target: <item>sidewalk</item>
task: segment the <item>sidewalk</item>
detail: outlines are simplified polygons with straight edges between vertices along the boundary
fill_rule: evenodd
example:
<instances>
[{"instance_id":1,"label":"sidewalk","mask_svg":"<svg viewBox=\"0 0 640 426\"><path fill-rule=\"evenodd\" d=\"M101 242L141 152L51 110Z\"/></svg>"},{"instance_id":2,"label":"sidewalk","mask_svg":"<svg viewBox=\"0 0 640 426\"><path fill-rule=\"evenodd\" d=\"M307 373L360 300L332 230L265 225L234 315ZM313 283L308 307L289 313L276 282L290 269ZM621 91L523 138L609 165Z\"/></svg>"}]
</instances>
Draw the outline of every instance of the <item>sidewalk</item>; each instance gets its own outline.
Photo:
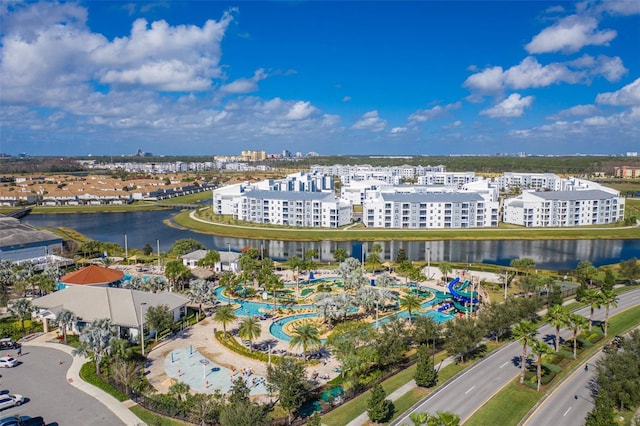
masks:
<instances>
[{"instance_id":1,"label":"sidewalk","mask_svg":"<svg viewBox=\"0 0 640 426\"><path fill-rule=\"evenodd\" d=\"M127 408L135 404L132 400L122 402L98 388L86 382L80 378L80 369L84 363L89 360L85 357L75 356L71 355L73 349L66 345L52 342L57 336L57 332L52 332L37 337L29 341L21 343L26 347L35 346L49 348L63 351L72 356L73 360L66 374L67 381L73 386L101 402L117 416L127 425L145 426L146 424L132 412Z\"/></svg>"}]
</instances>

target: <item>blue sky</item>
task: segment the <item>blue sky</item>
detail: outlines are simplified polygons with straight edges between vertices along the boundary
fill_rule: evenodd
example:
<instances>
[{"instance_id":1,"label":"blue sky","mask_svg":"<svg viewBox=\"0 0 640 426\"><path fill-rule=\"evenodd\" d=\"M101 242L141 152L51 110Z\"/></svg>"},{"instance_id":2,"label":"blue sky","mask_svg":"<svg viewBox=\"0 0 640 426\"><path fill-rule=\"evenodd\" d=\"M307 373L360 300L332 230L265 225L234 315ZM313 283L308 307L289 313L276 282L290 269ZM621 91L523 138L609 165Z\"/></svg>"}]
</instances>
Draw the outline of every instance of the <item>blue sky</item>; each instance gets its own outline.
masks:
<instances>
[{"instance_id":1,"label":"blue sky","mask_svg":"<svg viewBox=\"0 0 640 426\"><path fill-rule=\"evenodd\" d=\"M551 154L597 153L616 154L640 150L640 0L573 2L535 1L437 1L385 2L380 1L148 2L105 1L83 2L1 2L0 153L40 155L130 155L139 149L159 155L227 155L250 149L278 153L286 150L303 153L425 155L514 153Z\"/></svg>"}]
</instances>

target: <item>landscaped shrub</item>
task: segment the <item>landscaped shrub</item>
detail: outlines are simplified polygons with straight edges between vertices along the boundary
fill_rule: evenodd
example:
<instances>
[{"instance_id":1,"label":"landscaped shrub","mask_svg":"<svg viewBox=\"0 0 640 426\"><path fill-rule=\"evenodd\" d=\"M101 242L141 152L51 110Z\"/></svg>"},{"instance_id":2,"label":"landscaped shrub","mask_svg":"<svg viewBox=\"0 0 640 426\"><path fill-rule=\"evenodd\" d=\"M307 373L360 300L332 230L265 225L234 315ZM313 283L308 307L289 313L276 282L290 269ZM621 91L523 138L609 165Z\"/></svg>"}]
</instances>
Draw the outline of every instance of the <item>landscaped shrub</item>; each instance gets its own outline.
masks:
<instances>
[{"instance_id":1,"label":"landscaped shrub","mask_svg":"<svg viewBox=\"0 0 640 426\"><path fill-rule=\"evenodd\" d=\"M107 393L111 395L120 401L124 401L130 398L125 393L118 390L112 386L96 374L96 367L94 361L89 361L82 365L80 372L80 377L85 381L101 389Z\"/></svg>"},{"instance_id":2,"label":"landscaped shrub","mask_svg":"<svg viewBox=\"0 0 640 426\"><path fill-rule=\"evenodd\" d=\"M217 331L215 334L216 339L223 345L229 349L235 352L244 356L264 362L268 362L269 358L269 354L258 351L254 351L250 352L247 348L240 344L234 337L230 336L224 336L223 331ZM279 363L281 358L280 356L275 355L271 354L271 363Z\"/></svg>"},{"instance_id":3,"label":"landscaped shrub","mask_svg":"<svg viewBox=\"0 0 640 426\"><path fill-rule=\"evenodd\" d=\"M592 332L587 338L588 341L592 343L596 343L602 339L604 338L604 337L603 333L599 332Z\"/></svg>"}]
</instances>

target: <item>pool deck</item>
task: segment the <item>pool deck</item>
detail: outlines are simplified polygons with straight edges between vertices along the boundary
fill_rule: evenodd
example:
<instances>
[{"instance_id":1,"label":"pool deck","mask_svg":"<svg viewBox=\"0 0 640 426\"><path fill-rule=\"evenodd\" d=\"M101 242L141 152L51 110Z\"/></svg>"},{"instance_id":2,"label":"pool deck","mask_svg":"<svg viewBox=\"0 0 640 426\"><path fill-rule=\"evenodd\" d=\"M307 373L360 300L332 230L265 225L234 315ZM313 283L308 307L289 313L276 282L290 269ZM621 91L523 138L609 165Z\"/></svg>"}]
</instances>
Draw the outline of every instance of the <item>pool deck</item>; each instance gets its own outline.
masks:
<instances>
[{"instance_id":1,"label":"pool deck","mask_svg":"<svg viewBox=\"0 0 640 426\"><path fill-rule=\"evenodd\" d=\"M253 377L266 377L267 367L265 363L243 356L229 350L217 342L213 335L214 328L221 330L220 326L209 317L186 329L171 339L161 343L155 347L148 353L147 378L158 392L166 393L171 385L176 381L177 355L184 356L189 354L189 347L198 353L197 359L193 358L185 366L185 371L181 371L183 379L177 378L186 383L193 380L192 390L198 392L201 384L206 385L206 380L203 376L203 367L199 360L206 357L211 363L208 368L220 367L221 371L213 372L206 372L207 378L218 379L219 384L225 381L224 374L233 368L237 371L244 369L253 369L253 374L247 381L251 389ZM322 359L319 364L307 366L307 377L311 377L314 372L318 372L318 380L320 384L326 383L325 375L331 379L339 375L334 370L339 367L339 362L334 357L326 359L326 365ZM260 321L262 327L261 336L254 343L271 341L275 343L274 351L283 350L295 353L303 353L301 348L291 349L287 342L277 340L269 333L270 319ZM227 327L227 331L237 328L238 320L233 324ZM268 396L258 394L257 390L251 394L259 398ZM211 382L207 391L213 392L214 386ZM170 363L170 357L174 351L174 363Z\"/></svg>"}]
</instances>

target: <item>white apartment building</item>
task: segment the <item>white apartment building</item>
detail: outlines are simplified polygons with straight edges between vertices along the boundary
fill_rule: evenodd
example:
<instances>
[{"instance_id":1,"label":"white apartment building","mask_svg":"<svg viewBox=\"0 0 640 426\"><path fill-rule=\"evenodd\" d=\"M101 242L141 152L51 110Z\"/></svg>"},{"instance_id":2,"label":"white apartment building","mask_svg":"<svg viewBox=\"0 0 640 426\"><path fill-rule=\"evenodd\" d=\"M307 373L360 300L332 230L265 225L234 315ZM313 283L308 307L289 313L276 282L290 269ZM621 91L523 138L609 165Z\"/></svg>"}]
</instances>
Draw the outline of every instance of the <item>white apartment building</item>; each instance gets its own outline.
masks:
<instances>
[{"instance_id":1,"label":"white apartment building","mask_svg":"<svg viewBox=\"0 0 640 426\"><path fill-rule=\"evenodd\" d=\"M563 190L562 183L563 179L556 175L551 173L523 173L505 172L503 175L495 178L495 182L497 183L500 190L508 190L511 188L519 188L523 190L529 189L534 190L543 190L558 191Z\"/></svg>"},{"instance_id":2,"label":"white apartment building","mask_svg":"<svg viewBox=\"0 0 640 426\"><path fill-rule=\"evenodd\" d=\"M475 172L429 172L417 177L417 185L443 185L449 187L461 188L464 185L479 180L479 177L475 176Z\"/></svg>"},{"instance_id":3,"label":"white apartment building","mask_svg":"<svg viewBox=\"0 0 640 426\"><path fill-rule=\"evenodd\" d=\"M353 205L362 205L363 200L372 196L382 190L390 190L394 186L382 180L370 179L371 180L354 181L342 186L340 195L341 199L348 201Z\"/></svg>"},{"instance_id":4,"label":"white apartment building","mask_svg":"<svg viewBox=\"0 0 640 426\"><path fill-rule=\"evenodd\" d=\"M565 227L615 223L624 219L624 198L610 192L601 190L576 190L572 191L526 192L517 197L504 200L504 207L503 222L520 225L527 227Z\"/></svg>"},{"instance_id":5,"label":"white apartment building","mask_svg":"<svg viewBox=\"0 0 640 426\"><path fill-rule=\"evenodd\" d=\"M331 192L294 192L251 190L243 193L234 199L234 219L257 223L265 223L305 227L318 227L335 228L351 223L351 203L339 199Z\"/></svg>"},{"instance_id":6,"label":"white apartment building","mask_svg":"<svg viewBox=\"0 0 640 426\"><path fill-rule=\"evenodd\" d=\"M468 228L497 227L499 218L499 202L488 202L480 195L476 193L451 192L445 193L394 193L382 192L379 197L363 201L363 221L366 226L376 228Z\"/></svg>"}]
</instances>

